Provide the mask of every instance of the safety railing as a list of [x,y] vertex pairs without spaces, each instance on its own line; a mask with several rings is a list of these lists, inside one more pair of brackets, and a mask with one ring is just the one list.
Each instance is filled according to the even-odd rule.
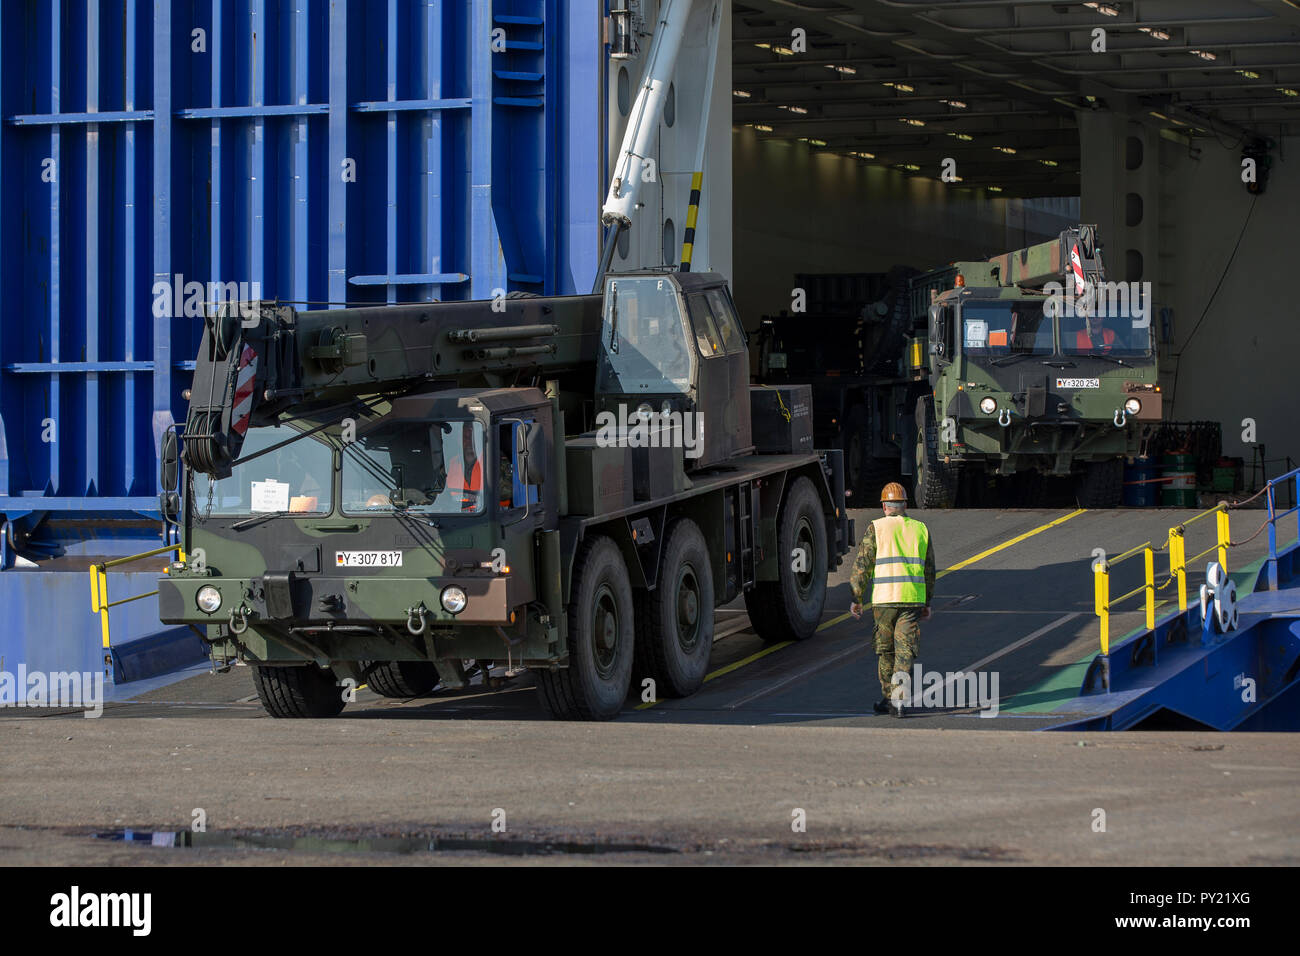
[[[166,553],[177,552],[180,560],[185,560],[179,545],[174,544],[138,554],[94,564],[89,567],[92,613],[100,614],[102,641],[103,648],[107,653],[111,647],[110,623],[109,610],[115,607],[157,595],[158,590],[110,601],[108,591],[108,569],[123,566]],[[106,652],[106,665],[109,658]]]
[[[1156,593],[1172,584],[1176,584],[1179,612],[1187,611],[1187,566],[1216,551],[1218,563],[1227,571],[1227,552],[1232,545],[1228,503],[1221,502],[1210,508],[1169,529],[1167,542],[1157,549],[1148,541],[1114,558],[1098,560],[1094,566],[1094,611],[1099,620],[1101,654],[1108,657],[1110,635],[1109,631],[1110,617],[1116,606],[1140,593],[1145,591],[1145,623],[1147,631],[1155,629]],[[1139,554],[1144,555],[1144,577],[1141,585],[1115,598],[1110,598],[1110,570],[1116,565]],[[1211,516],[1215,516],[1215,544],[1189,557],[1186,553],[1186,531],[1188,527]],[[1169,573],[1163,582],[1155,583],[1154,556],[1157,550],[1168,551]]]
[[[1145,603],[1147,629],[1153,629],[1155,625],[1154,549],[1148,541],[1112,559],[1099,559],[1094,566],[1094,594],[1095,610],[1100,622],[1100,643],[1103,656],[1109,656],[1109,620],[1113,607],[1141,592],[1146,592]],[[1141,585],[1113,599],[1109,595],[1110,568],[1141,553],[1144,559],[1144,580]]]
[[[1278,590],[1277,522],[1291,513],[1297,513],[1297,539],[1300,540],[1300,480],[1300,467],[1269,481],[1266,486],[1268,541],[1268,557],[1267,561],[1269,590]],[[1292,485],[1291,496],[1293,506],[1286,511],[1278,513],[1276,509],[1276,488],[1289,481]]]
[[[1167,543],[1170,568],[1170,574],[1177,584],[1179,611],[1187,611],[1186,570],[1189,565],[1217,551],[1217,560],[1226,574],[1228,569],[1227,552],[1231,544],[1228,506],[1226,502],[1220,502],[1214,507],[1198,514],[1176,526],[1169,529]],[[1214,545],[1190,557],[1186,556],[1185,531],[1189,526],[1211,516],[1216,516],[1216,537]],[[1148,628],[1155,626],[1149,622]]]

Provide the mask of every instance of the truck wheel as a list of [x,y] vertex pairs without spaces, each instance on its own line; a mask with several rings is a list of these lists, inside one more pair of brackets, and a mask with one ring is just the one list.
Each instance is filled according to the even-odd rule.
[[1113,508],[1119,505],[1122,497],[1123,483],[1123,461],[1117,458],[1108,460],[1087,463],[1086,469],[1079,482],[1078,489],[1078,498],[1079,506],[1085,508]]
[[926,395],[918,399],[916,410],[916,420],[918,436],[916,456],[916,482],[914,493],[916,507],[922,509],[951,508],[955,502],[956,472],[938,460],[939,433],[933,406],[933,397]]
[[252,669],[255,688],[263,707],[270,716],[281,718],[320,718],[337,716],[344,708],[344,689],[338,685],[332,672],[312,664],[296,666],[255,665]]
[[439,676],[435,665],[428,661],[386,661],[375,664],[367,677],[368,686],[379,695],[390,698],[410,698],[423,696],[431,691],[439,682]]
[[575,560],[572,575],[572,599],[568,611],[568,667],[555,670],[541,670],[536,673],[543,700],[551,715],[560,719],[607,720],[618,715],[626,698],[631,678],[635,636],[635,607],[627,570],[619,548],[608,536],[598,535],[586,539]]
[[646,677],[654,679],[656,697],[687,697],[701,686],[706,672],[713,641],[714,623],[714,593],[710,557],[704,536],[694,522],[688,519],[679,519],[670,526],[663,551],[657,589],[640,593],[637,602],[637,632],[635,646],[634,675],[638,683]]
[[859,405],[853,407],[846,418],[841,435],[841,447],[843,452],[846,488],[851,494],[853,507],[862,507],[861,502],[868,501],[871,494],[878,493],[880,489],[870,490],[868,483],[868,453],[869,445],[866,434],[867,416],[864,408]]
[[[808,477],[799,477],[788,489],[778,522],[778,562],[780,577],[778,581],[761,581],[745,593],[745,601],[752,626],[760,638],[769,642],[807,639],[816,632],[824,608],[828,566],[826,526],[819,495]],[[802,571],[795,571],[795,560],[800,550],[806,558]]]

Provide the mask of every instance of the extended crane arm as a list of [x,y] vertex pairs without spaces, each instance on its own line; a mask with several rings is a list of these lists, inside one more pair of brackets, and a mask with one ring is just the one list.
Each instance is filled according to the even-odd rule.
[[1097,227],[1093,225],[1080,225],[1062,231],[1059,238],[991,258],[987,260],[997,268],[998,284],[1008,287],[1013,286],[1030,289],[1039,289],[1049,282],[1058,282],[1077,296],[1082,296],[1089,287],[1095,288],[1098,283],[1105,281],[1105,272],[1100,253],[1101,247]]
[[638,93],[631,109],[609,190],[602,211],[602,222],[609,228],[595,287],[600,288],[611,261],[620,230],[629,226],[636,207],[638,194],[644,179],[646,162],[654,146],[674,70],[694,0],[662,0],[652,43]]
[[602,296],[575,296],[383,306],[302,312],[270,302],[242,303],[207,319],[195,368],[185,432],[185,453],[188,466],[217,478],[228,476],[249,428],[269,424],[287,414],[302,417],[344,407],[368,396],[395,396],[442,381],[450,385],[497,384],[520,375],[557,376],[570,371],[593,370],[599,344]]

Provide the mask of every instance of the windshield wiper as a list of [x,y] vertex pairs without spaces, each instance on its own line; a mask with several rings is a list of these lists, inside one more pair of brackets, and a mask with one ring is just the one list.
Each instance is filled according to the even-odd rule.
[[1077,367],[1077,363],[1071,361],[1057,362],[1045,360],[1040,363],[1041,364],[1060,369]]
[[1129,363],[1124,362],[1123,360],[1106,354],[1093,352],[1088,355],[1089,358],[1095,358],[1107,360],[1121,366],[1130,367]]
[[240,529],[250,526],[273,517],[283,516],[293,513],[290,509],[279,510],[257,514],[239,521],[231,525],[231,530]]
[[610,295],[611,303],[611,329],[609,346],[611,353],[617,354],[619,350],[617,339],[618,309],[616,282],[612,286]]
[[998,367],[1010,364],[1014,361],[1022,360],[1028,358],[1033,353],[1015,353],[1010,355],[1000,357],[989,362],[988,364],[993,367]]

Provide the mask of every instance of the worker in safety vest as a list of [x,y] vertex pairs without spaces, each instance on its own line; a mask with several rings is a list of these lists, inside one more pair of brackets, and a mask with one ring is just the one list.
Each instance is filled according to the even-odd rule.
[[889,712],[892,699],[895,716],[904,716],[903,689],[895,679],[896,674],[909,675],[919,648],[920,622],[929,619],[936,575],[934,556],[928,529],[925,524],[906,515],[907,494],[899,483],[891,482],[882,489],[881,499],[884,516],[875,520],[868,526],[851,574],[850,583],[853,599],[850,610],[855,619],[860,619],[865,605],[871,604],[875,623],[874,647],[878,656],[878,675],[883,698],[872,707],[878,715]]

